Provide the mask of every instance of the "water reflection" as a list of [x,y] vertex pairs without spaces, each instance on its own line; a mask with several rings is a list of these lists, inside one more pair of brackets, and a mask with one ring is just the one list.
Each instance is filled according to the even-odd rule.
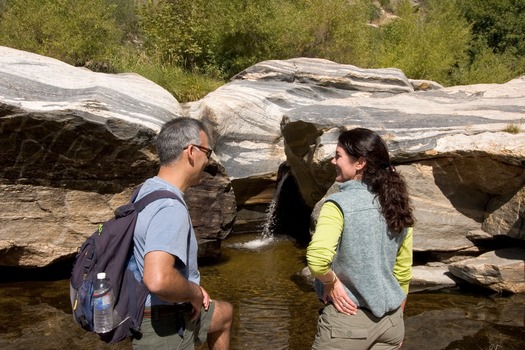
[[232,339],[232,349],[310,349],[316,325],[317,313],[320,306],[310,288],[302,288],[294,281],[298,281],[297,274],[305,266],[304,257],[304,249],[295,246],[293,241],[285,238],[244,235],[229,238],[222,246],[223,261],[218,264],[201,267],[202,285],[212,296],[232,302],[235,308],[234,329]]
[[[235,306],[235,315],[232,336],[232,350],[267,350],[279,349],[302,350],[310,348],[315,334],[318,311],[322,305],[316,298],[311,286],[298,275],[305,265],[305,249],[296,245],[293,240],[284,237],[262,238],[256,235],[231,236],[223,243],[223,257],[219,263],[201,267],[202,283],[213,298],[228,300]],[[405,314],[406,324],[406,334],[403,350],[409,350],[519,350],[525,349],[525,295],[516,295],[507,297],[454,290],[436,292],[410,293]],[[0,349],[11,350],[38,348],[42,350],[73,349],[127,350],[132,349],[128,341],[114,346],[108,346],[91,333],[86,332],[74,323],[70,311],[68,279],[61,275],[50,280],[33,275],[31,279],[23,279],[0,283],[0,304],[2,308],[0,315]]]
[[[235,309],[235,317],[231,349],[287,349],[296,350],[309,349],[315,336],[318,310],[323,306],[316,298],[312,289],[299,274],[305,266],[305,249],[296,245],[293,240],[282,237],[265,238],[257,235],[230,236],[223,244],[223,261],[215,265],[202,267],[203,285],[212,296],[233,302]],[[465,349],[480,349],[521,350],[525,348],[525,295],[506,297],[484,294],[477,291],[472,293],[455,290],[446,291],[414,293],[409,295],[405,316],[406,328],[405,350],[426,349],[432,350]]]

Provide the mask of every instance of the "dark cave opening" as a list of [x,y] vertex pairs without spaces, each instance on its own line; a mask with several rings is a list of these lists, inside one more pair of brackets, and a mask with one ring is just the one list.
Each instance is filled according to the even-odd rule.
[[276,200],[273,221],[270,226],[271,232],[275,235],[286,235],[293,238],[299,246],[306,246],[310,241],[310,218],[312,211],[310,207],[306,205],[300,194],[298,185],[292,174],[284,170],[280,170],[280,175],[278,181],[283,181],[278,187],[279,191],[273,199]]

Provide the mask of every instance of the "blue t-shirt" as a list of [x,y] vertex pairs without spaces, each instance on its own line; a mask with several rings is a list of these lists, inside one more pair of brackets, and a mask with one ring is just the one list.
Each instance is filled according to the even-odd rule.
[[[144,270],[144,256],[148,253],[154,251],[164,251],[176,257],[176,263],[175,268],[190,281],[199,284],[200,278],[197,262],[197,252],[198,246],[196,237],[192,226],[187,207],[175,199],[165,198],[156,201],[148,205],[138,216],[134,237],[134,251],[135,263],[142,278]],[[152,177],[145,182],[139,192],[137,200],[156,190],[168,190],[176,194],[184,202],[183,194],[179,189],[168,182],[158,177]],[[164,304],[170,304],[150,293],[146,300],[145,306]]]

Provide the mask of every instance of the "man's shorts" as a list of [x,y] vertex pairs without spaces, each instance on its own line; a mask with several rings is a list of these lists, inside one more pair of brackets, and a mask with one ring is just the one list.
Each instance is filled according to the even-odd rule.
[[195,343],[202,344],[206,342],[208,332],[211,324],[211,320],[215,306],[213,300],[206,312],[202,307],[200,317],[194,321],[190,321],[191,315],[191,304],[171,306],[165,305],[145,309],[145,314],[141,326],[142,338],[132,340],[133,349],[182,350],[194,350]]

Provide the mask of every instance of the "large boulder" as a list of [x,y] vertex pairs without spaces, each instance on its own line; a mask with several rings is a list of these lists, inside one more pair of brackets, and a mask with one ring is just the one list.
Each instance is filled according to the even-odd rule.
[[[525,104],[525,76],[503,84],[442,87],[434,82],[410,80],[399,69],[364,69],[320,59],[297,58],[288,60],[261,62],[241,72],[228,83],[198,101],[180,105],[164,89],[136,75],[106,75],[72,67],[55,60],[6,48],[0,48],[0,63],[1,198],[1,264],[42,266],[71,254],[96,223],[108,217],[114,207],[127,199],[132,188],[156,171],[156,157],[150,142],[164,121],[182,115],[200,119],[214,126],[214,159],[202,184],[187,194],[203,251],[217,254],[217,243],[231,231],[232,223],[264,222],[268,216],[268,204],[281,209],[295,231],[303,231],[305,219],[287,215],[301,205],[311,211],[334,186],[334,170],[330,163],[340,131],[359,126],[375,130],[386,140],[394,163],[407,180],[416,214],[414,249],[420,263],[430,262],[415,279],[430,282],[433,270],[436,280],[449,282],[458,276],[445,275],[449,265],[510,245],[523,244],[524,231],[525,138],[522,131],[515,134],[506,132],[507,127],[521,126]],[[511,284],[500,283],[505,289],[513,290]]]
[[[54,59],[0,46],[0,221],[0,265],[23,266],[45,266],[61,259],[74,255],[85,238],[95,230],[96,224],[110,218],[114,209],[128,201],[134,187],[157,172],[158,162],[152,141],[165,121],[182,116],[182,107],[168,92],[152,82],[136,74],[104,74],[74,67]],[[235,201],[229,180],[220,164],[212,161],[202,184],[186,192],[186,199],[192,212],[202,255],[213,256],[220,254],[220,241],[230,232],[235,214]]]
[[183,105],[185,112],[192,116],[206,119],[218,127],[216,151],[219,159],[232,179],[238,205],[243,208],[268,196],[269,179],[273,181],[273,188],[280,188],[278,171],[285,162],[297,186],[300,198],[312,209],[325,196],[334,182],[335,173],[330,163],[340,130],[361,126],[377,131],[387,141],[393,161],[408,182],[417,219],[414,252],[424,254],[423,260],[450,263],[475,256],[492,249],[496,236],[511,239],[523,239],[525,234],[523,196],[525,180],[525,138],[522,131],[515,134],[504,131],[522,125],[525,105],[525,76],[503,84],[485,84],[444,88],[434,83],[407,79],[398,69],[363,69],[319,59],[297,58],[283,61],[265,61],[250,67],[233,78],[230,82],[198,101]]

